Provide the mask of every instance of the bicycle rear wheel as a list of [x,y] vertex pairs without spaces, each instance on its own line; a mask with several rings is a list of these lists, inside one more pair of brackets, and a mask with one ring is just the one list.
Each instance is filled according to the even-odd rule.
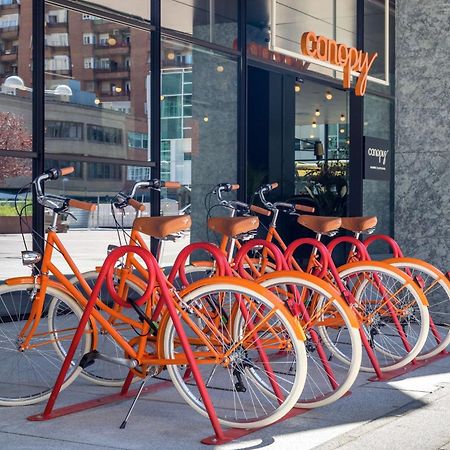
[[[241,428],[251,428],[269,425],[284,416],[294,406],[302,391],[306,377],[306,352],[301,331],[281,304],[270,292],[257,285],[238,279],[222,277],[194,290],[182,298],[183,311],[179,311],[181,322],[198,362],[198,366],[220,422],[226,426]],[[178,391],[188,404],[205,417],[207,412],[196,384],[190,374],[189,365],[167,365],[167,369]],[[163,337],[165,357],[173,359],[183,353],[172,319],[168,318]],[[244,323],[238,336],[233,334],[233,325],[238,308],[249,319]],[[271,395],[261,388],[262,383],[271,391]],[[252,367],[252,375],[248,372],[247,367]]]
[[[82,315],[82,310],[73,299],[66,294],[52,287],[47,288],[42,312],[39,317],[39,322],[26,349],[20,349],[25,339],[21,334],[29,317],[36,293],[35,286],[39,291],[39,286],[31,283],[11,286],[7,285],[0,285],[0,406],[17,406],[33,404],[47,399],[50,395],[64,359],[59,349],[63,348],[67,352]],[[78,365],[81,358],[91,348],[91,335],[88,331],[82,337],[62,388],[66,387],[75,380],[81,370]],[[53,299],[57,299],[58,307],[50,314],[49,309]]]
[[[351,310],[340,297],[338,292],[320,280],[315,281],[313,276],[295,272],[282,274],[278,273],[263,278],[261,285],[267,288],[286,304],[298,304],[302,301],[307,310],[308,318],[299,311],[299,317],[306,335],[306,347],[308,362],[308,371],[305,386],[296,406],[303,408],[314,408],[330,404],[344,395],[350,388],[358,375],[361,363],[362,349],[360,336],[358,331],[359,323]],[[330,349],[331,346],[342,358],[337,358]],[[344,357],[346,362],[341,361]]]
[[430,329],[425,344],[416,359],[425,359],[436,355],[445,349],[450,343],[450,282],[444,274],[435,267],[421,260],[414,258],[397,258],[383,261],[400,269],[404,272],[416,282],[426,297],[429,304],[428,309],[430,316]]
[[[351,263],[339,268],[340,277],[346,288],[352,293],[356,303],[352,305],[362,321],[361,327],[378,361],[381,371],[389,371],[399,369],[413,360],[420,352],[427,338],[429,327],[429,316],[425,296],[411,279],[399,269],[381,262],[370,261]],[[361,370],[374,372],[366,351],[364,352]]]

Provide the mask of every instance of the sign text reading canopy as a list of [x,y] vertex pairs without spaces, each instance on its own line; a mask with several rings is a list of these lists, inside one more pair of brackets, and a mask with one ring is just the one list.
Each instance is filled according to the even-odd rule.
[[331,64],[343,67],[344,78],[343,79],[343,85],[347,90],[351,85],[351,72],[353,71],[360,74],[355,87],[355,94],[359,96],[364,95],[367,85],[367,79],[370,68],[378,55],[377,53],[370,54],[352,47],[348,47],[344,44],[338,44],[335,40],[329,39],[323,36],[317,36],[312,32],[304,32],[301,38],[301,49],[302,53],[318,60],[327,62]]

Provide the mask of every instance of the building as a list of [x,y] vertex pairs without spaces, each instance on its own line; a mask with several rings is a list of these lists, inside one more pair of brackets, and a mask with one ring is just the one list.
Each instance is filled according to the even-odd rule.
[[[190,203],[194,223],[193,240],[205,236],[203,198],[214,183],[222,181],[239,182],[241,199],[248,198],[259,183],[277,181],[280,185],[273,198],[309,198],[323,215],[378,215],[378,231],[396,236],[407,253],[429,260],[444,270],[449,264],[445,217],[448,211],[446,180],[450,168],[444,148],[448,134],[448,67],[439,58],[448,52],[448,45],[434,36],[449,32],[449,10],[448,1],[388,0],[327,0],[319,4],[312,0],[211,0],[207,3],[194,0],[90,0],[32,1],[0,0],[0,111],[15,114],[33,137],[33,148],[1,148],[0,191],[11,196],[31,173],[18,176],[16,158],[24,158],[24,168],[34,162],[34,174],[45,164],[75,165],[76,172],[65,184],[55,182],[52,187],[73,196],[102,202],[119,190],[129,189],[134,180],[150,176],[181,181],[186,189],[175,197],[183,207]],[[26,87],[43,86],[50,93],[60,84],[71,87],[71,97],[5,87],[6,78],[19,75]],[[427,30],[408,26],[426,16]],[[153,214],[160,212],[157,199],[152,199]],[[36,209],[35,226],[43,224]],[[45,109],[44,121],[38,118]]]

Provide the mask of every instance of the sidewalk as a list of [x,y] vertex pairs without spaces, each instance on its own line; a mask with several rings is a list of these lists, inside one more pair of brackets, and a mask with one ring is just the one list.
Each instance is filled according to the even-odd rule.
[[[280,449],[379,449],[450,449],[450,356],[439,360],[390,382],[368,382],[368,374],[360,374],[351,395],[323,408],[314,410],[255,432],[237,441],[216,447],[218,449],[257,449],[261,448]],[[201,439],[213,433],[208,420],[200,416],[185,404],[172,387],[144,397],[139,401],[125,431],[118,428],[127,411],[130,401],[97,408],[45,422],[28,422],[25,417],[41,412],[44,405],[2,409],[0,423],[0,443],[2,449],[85,449],[94,448],[117,449],[204,449],[213,448],[200,444]],[[116,392],[114,389],[98,387],[83,381],[78,381],[62,392],[57,407]]]

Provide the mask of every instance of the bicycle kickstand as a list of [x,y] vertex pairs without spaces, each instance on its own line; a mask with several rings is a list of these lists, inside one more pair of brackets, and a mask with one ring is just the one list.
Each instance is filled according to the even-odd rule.
[[135,396],[131,405],[123,422],[122,423],[119,428],[124,430],[126,426],[129,418],[137,402],[137,401],[141,394],[143,390],[145,385],[150,377],[151,376],[146,376],[141,383],[141,384]]

